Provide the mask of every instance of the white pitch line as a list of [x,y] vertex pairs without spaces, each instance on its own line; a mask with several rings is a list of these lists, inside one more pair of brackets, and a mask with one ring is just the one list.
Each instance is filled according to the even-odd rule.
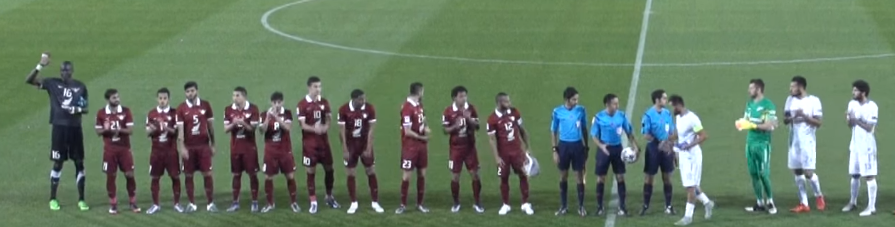
[[296,41],[314,45],[348,51],[378,55],[437,60],[446,60],[462,62],[467,62],[501,64],[532,65],[552,65],[571,66],[594,67],[629,67],[633,66],[638,69],[642,67],[696,67],[719,66],[765,65],[776,64],[789,64],[843,61],[867,59],[874,59],[895,57],[895,53],[870,54],[846,56],[793,59],[747,61],[711,62],[673,63],[642,63],[638,66],[636,62],[634,64],[628,63],[605,63],[583,62],[561,62],[495,59],[471,58],[448,56],[441,56],[418,54],[410,54],[346,46],[327,42],[309,39],[281,31],[273,27],[269,22],[269,17],[279,11],[286,8],[297,5],[310,2],[315,0],[301,0],[294,2],[285,4],[271,9],[264,13],[260,21],[264,28],[268,31],[283,37]]
[[[625,112],[631,117],[635,106],[637,90],[641,74],[641,69],[643,65],[643,57],[646,45],[649,22],[653,0],[646,0],[641,29],[631,82]],[[611,192],[612,199],[608,202],[608,207],[618,207],[619,203],[618,192],[618,184],[617,179],[613,178],[613,186]],[[608,212],[604,227],[614,227],[617,216],[616,213]],[[626,148],[630,141],[627,140],[627,137],[623,137],[623,143]]]

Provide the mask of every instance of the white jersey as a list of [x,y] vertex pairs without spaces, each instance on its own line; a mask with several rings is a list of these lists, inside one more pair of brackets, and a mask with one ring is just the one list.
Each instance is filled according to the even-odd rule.
[[877,150],[875,137],[874,133],[877,122],[878,114],[878,107],[875,102],[869,101],[863,104],[854,100],[849,102],[848,107],[848,113],[854,114],[856,118],[865,123],[874,125],[874,129],[869,131],[857,126],[852,127],[852,135],[850,147],[849,173],[852,175],[859,175],[863,177],[868,176],[876,176],[878,172],[877,167]]
[[[820,99],[817,97],[812,95],[808,95],[803,98],[789,96],[786,101],[784,111],[787,113],[791,113],[794,117],[796,110],[801,110],[806,117],[817,118],[822,117],[822,107]],[[799,141],[816,141],[816,134],[817,127],[810,125],[801,117],[797,118],[794,118],[792,123],[790,125],[790,145]]]
[[[697,145],[688,150],[681,150],[675,147],[675,151],[679,154],[679,165],[683,187],[697,187],[700,185],[702,169],[702,157],[700,145]],[[703,130],[701,121],[697,115],[691,111],[687,111],[686,113],[676,116],[676,131],[678,138],[678,143],[695,143],[699,132]]]

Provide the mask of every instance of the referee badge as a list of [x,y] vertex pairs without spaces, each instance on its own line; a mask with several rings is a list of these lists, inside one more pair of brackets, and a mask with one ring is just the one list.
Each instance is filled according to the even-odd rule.
[[618,135],[622,135],[623,133],[623,129],[620,127],[618,127],[616,131]]

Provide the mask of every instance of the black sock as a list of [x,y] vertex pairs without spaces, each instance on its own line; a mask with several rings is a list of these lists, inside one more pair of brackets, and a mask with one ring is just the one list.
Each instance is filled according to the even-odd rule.
[[578,197],[579,207],[583,207],[584,205],[584,203],[585,187],[583,183],[578,183],[577,186],[577,193]]
[[605,183],[601,182],[598,182],[596,188],[596,192],[598,209],[603,207],[604,197]]
[[673,186],[670,184],[664,184],[664,190],[665,203],[666,207],[668,207],[672,205],[672,203],[671,198],[672,200]]
[[83,172],[79,172],[77,176],[77,186],[79,197],[79,201],[84,201],[85,199],[84,193],[85,191],[85,184],[86,178]]
[[55,200],[56,199],[57,191],[59,184],[59,180],[61,180],[57,177],[51,177],[50,181],[51,185],[51,191],[50,198],[51,200]]
[[619,199],[619,208],[620,208],[624,209],[626,206],[626,185],[624,181],[621,181],[617,182],[617,187]]
[[560,196],[562,208],[567,208],[567,195],[568,185],[567,181],[561,181],[560,184]]
[[652,193],[653,192],[653,188],[651,184],[644,184],[643,189],[643,206],[645,207],[649,207],[650,202]]

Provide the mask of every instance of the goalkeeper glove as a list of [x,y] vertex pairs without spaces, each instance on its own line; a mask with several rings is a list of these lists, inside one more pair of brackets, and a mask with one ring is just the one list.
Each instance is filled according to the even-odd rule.
[[745,130],[749,130],[757,128],[757,125],[754,123],[746,119],[740,119],[735,122],[736,129],[740,131]]

